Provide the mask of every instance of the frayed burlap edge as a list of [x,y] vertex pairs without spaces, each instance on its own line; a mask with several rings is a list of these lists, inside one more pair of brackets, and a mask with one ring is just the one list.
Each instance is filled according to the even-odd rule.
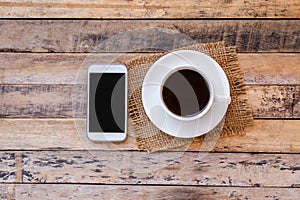
[[[221,137],[243,135],[245,127],[251,125],[253,121],[252,112],[247,100],[244,96],[246,92],[244,84],[243,74],[239,66],[235,47],[225,47],[224,42],[216,42],[218,43],[200,44],[193,45],[180,49],[196,50],[207,54],[219,63],[226,74],[230,84],[231,96],[232,101],[228,108],[225,119],[212,131],[200,137],[194,138],[195,142],[202,142],[205,137]],[[138,149],[153,152],[160,150],[175,148],[192,142],[193,139],[186,139],[173,137],[161,131],[151,123],[144,110],[141,99],[141,88],[144,77],[153,63],[162,56],[170,52],[142,55],[128,61],[121,62],[127,66],[129,73],[129,93],[130,97],[129,104],[129,114],[133,124],[136,135],[135,141]]]
[[[225,47],[224,42],[217,42],[219,43],[202,44],[202,46],[205,50],[205,52],[217,62],[218,62],[223,69],[228,79],[230,86],[231,103],[228,108],[225,118],[225,121],[220,137],[227,137],[241,135],[245,135],[245,128],[253,124],[253,117],[251,108],[246,97],[245,98],[246,90],[244,80],[243,73],[239,65],[236,51],[236,47]],[[199,142],[203,141],[206,136],[210,134],[216,133],[214,132],[197,137],[193,140]]]

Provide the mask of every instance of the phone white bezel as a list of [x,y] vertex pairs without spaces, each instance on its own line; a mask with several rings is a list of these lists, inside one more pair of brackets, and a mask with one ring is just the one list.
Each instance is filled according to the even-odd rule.
[[[86,125],[88,138],[93,141],[103,142],[107,142],[111,141],[114,142],[121,141],[125,140],[127,132],[127,118],[128,112],[127,103],[128,99],[127,95],[128,86],[127,88],[128,76],[127,69],[125,65],[117,64],[109,64],[105,65],[101,64],[102,65],[92,65],[88,68],[87,87],[87,117]],[[125,75],[125,129],[123,133],[103,132],[89,132],[89,99],[90,93],[89,95],[90,85],[90,73],[124,73]]]

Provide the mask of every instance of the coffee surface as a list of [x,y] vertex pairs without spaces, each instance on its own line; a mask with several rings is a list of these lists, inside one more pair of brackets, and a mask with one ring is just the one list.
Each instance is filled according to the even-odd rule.
[[199,73],[193,70],[185,69],[177,71],[170,75],[166,80],[163,86],[162,93],[163,100],[167,108],[173,113],[179,116],[186,117],[190,117],[198,114],[205,108],[209,101],[210,97],[209,89],[207,84],[203,76]]

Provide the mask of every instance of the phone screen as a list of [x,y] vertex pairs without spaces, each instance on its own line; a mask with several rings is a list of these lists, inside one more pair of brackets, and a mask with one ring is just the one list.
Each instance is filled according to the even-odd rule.
[[125,73],[89,73],[89,84],[89,132],[102,132],[117,133],[121,133],[125,132],[125,97],[126,77]]

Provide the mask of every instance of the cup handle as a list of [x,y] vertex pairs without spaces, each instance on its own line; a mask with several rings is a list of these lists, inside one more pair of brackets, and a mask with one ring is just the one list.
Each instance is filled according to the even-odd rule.
[[222,103],[230,104],[231,100],[231,98],[232,97],[228,96],[215,95],[214,100],[215,102]]

